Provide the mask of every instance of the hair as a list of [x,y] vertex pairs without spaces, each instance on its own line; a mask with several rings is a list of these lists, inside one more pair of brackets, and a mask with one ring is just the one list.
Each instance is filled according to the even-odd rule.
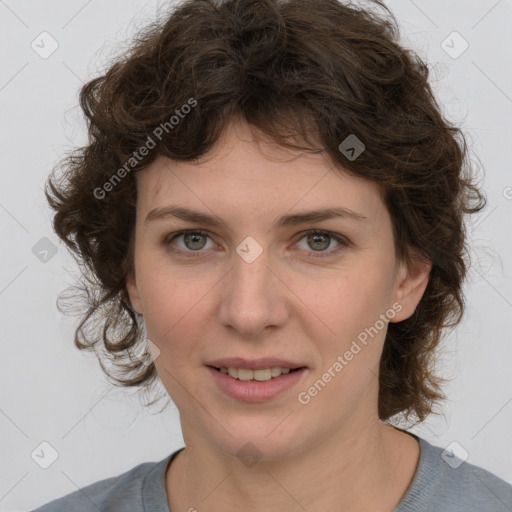
[[[401,322],[389,323],[380,362],[378,409],[379,418],[384,421],[397,414],[414,415],[422,422],[432,411],[436,402],[446,398],[441,389],[444,380],[433,372],[436,350],[445,328],[453,328],[462,320],[465,304],[462,287],[470,261],[463,215],[478,212],[486,205],[486,199],[474,181],[473,168],[463,131],[445,119],[429,84],[429,68],[415,52],[400,45],[397,21],[381,0],[374,0],[371,5],[385,10],[381,13],[332,0],[187,0],[167,12],[165,18],[145,26],[102,75],[87,82],[80,90],[79,101],[88,123],[88,145],[72,150],[52,171],[44,191],[53,212],[53,229],[70,249],[82,272],[80,321],[73,340],[80,350],[102,349],[100,364],[107,377],[117,385],[146,387],[158,379],[155,364],[130,356],[145,336],[144,318],[132,308],[126,288],[127,277],[132,270],[137,189],[135,175],[159,155],[179,161],[192,161],[209,151],[235,116],[240,116],[283,147],[326,153],[344,172],[376,182],[391,216],[397,261],[410,263],[412,250],[432,264],[427,287],[413,315]],[[351,134],[365,145],[358,158],[349,158],[339,146]],[[114,368],[108,369],[102,363],[103,357],[115,360]],[[307,145],[291,142],[297,133]]]

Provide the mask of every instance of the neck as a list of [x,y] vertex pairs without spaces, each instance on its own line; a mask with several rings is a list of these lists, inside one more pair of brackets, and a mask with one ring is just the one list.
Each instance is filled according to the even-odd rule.
[[411,436],[377,420],[374,424],[366,423],[340,435],[340,430],[330,437],[323,438],[322,442],[284,459],[274,460],[260,460],[253,465],[245,465],[238,459],[199,439],[186,444],[186,449],[176,456],[166,473],[166,485],[170,511],[175,512],[182,510],[207,510],[211,512],[228,512],[240,510],[241,505],[246,512],[292,510],[361,512],[369,510],[376,512],[391,512],[397,505],[413,479],[419,459],[419,443]]

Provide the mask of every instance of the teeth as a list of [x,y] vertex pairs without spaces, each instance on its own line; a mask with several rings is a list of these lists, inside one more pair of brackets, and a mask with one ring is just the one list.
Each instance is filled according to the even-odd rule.
[[287,374],[290,372],[290,368],[285,368],[277,367],[255,370],[240,368],[225,368],[223,367],[219,369],[222,373],[230,376],[236,379],[244,381],[254,380],[259,381],[267,381],[279,376],[283,374]]

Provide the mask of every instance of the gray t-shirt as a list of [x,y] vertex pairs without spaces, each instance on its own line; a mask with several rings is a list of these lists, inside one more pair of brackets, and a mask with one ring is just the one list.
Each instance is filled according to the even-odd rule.
[[[411,433],[420,442],[420,460],[412,482],[407,491],[393,512],[512,512],[512,486],[495,475],[477,466],[464,462],[455,468],[461,461],[449,458],[450,465],[441,456],[444,450]],[[81,489],[50,502],[31,512],[170,512],[165,487],[165,472],[168,464],[184,447],[159,462],[148,462],[140,464],[123,474],[93,483]]]

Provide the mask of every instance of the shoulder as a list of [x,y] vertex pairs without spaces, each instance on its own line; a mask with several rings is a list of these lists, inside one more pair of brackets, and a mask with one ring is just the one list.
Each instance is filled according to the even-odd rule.
[[160,483],[160,476],[164,476],[166,465],[172,455],[158,462],[148,462],[142,463],[119,475],[95,482],[75,491],[45,504],[31,512],[69,512],[73,511],[88,512],[98,512],[98,510],[116,512],[128,511],[132,512],[145,511],[144,498],[159,489],[160,493],[153,494],[153,498],[162,499],[162,491],[165,499],[165,490],[163,477]]
[[[512,512],[512,485],[482,467],[469,463],[454,455],[452,451],[431,444],[425,440],[416,436],[420,443],[421,450],[420,461],[414,479],[395,512],[402,512],[413,510],[431,511],[440,510],[448,512]],[[414,508],[421,504],[421,508]]]

